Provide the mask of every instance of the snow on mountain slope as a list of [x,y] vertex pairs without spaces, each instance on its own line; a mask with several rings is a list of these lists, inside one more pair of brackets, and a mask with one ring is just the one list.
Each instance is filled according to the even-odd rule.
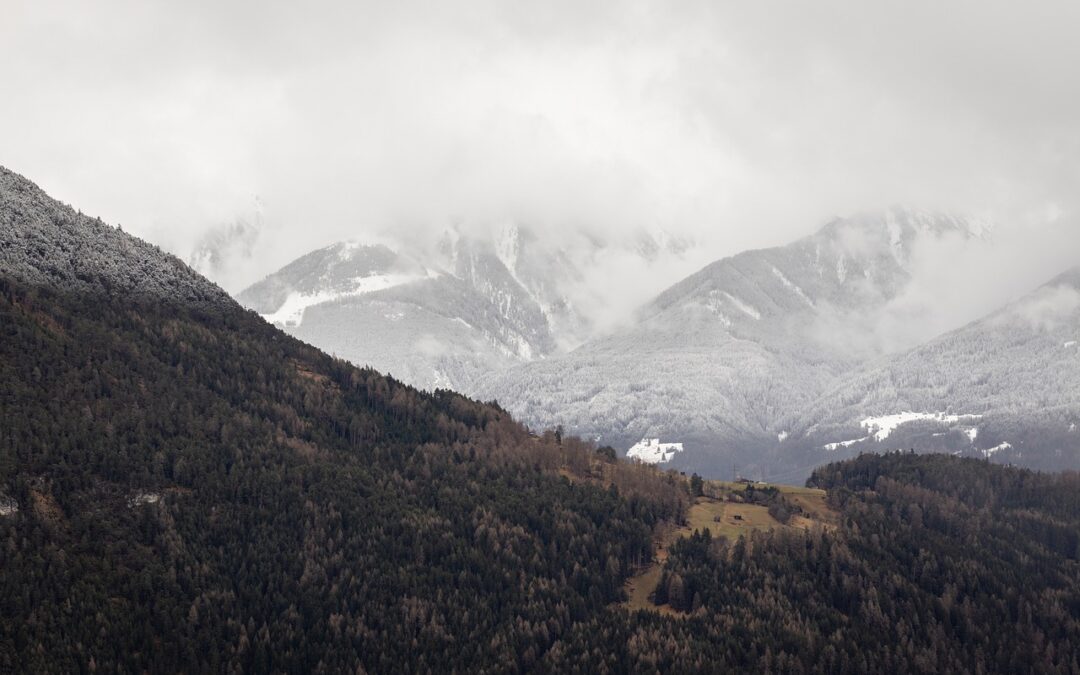
[[351,297],[360,296],[422,279],[422,276],[403,274],[376,274],[368,276],[355,277],[347,288],[334,291],[319,291],[308,294],[297,291],[291,292],[282,304],[274,313],[262,315],[268,322],[285,326],[298,326],[302,323],[305,310],[309,307]]
[[959,452],[1049,469],[1080,467],[1080,435],[1075,428],[1080,419],[1080,353],[1068,345],[1080,339],[1080,267],[1061,276],[985,318],[908,351],[871,364],[847,376],[789,423],[796,432],[788,442],[791,448],[809,452],[813,447],[866,435],[853,433],[865,415],[894,415],[902,411],[949,411],[934,418],[921,417],[895,418],[888,437],[861,438],[847,446],[848,452],[896,447]]
[[[482,234],[465,234],[451,227],[437,241],[371,245],[342,243],[311,252],[237,295],[239,300],[288,332],[354,363],[369,365],[423,388],[445,387],[473,394],[473,384],[482,376],[578,346],[593,329],[590,316],[576,307],[574,293],[585,283],[582,268],[605,245],[586,236],[574,242],[574,256],[556,242],[546,240],[531,230],[508,222]],[[655,256],[658,243],[648,253]]]
[[728,473],[731,460],[758,467],[787,429],[782,422],[823,394],[838,377],[884,352],[876,333],[876,314],[900,293],[910,280],[908,265],[919,242],[945,236],[984,237],[984,228],[963,219],[894,209],[886,212],[833,220],[816,233],[787,246],[747,252],[715,262],[673,286],[645,306],[631,329],[588,342],[573,352],[522,365],[484,379],[476,389],[479,396],[496,399],[519,418],[540,428],[562,424],[570,431],[626,447],[644,437],[675,437],[683,439],[687,450],[672,459],[673,467]]
[[541,310],[492,251],[478,250],[461,241],[447,238],[430,266],[381,244],[340,243],[309,253],[238,295],[239,300],[288,332],[355,363],[374,367],[423,388],[461,387],[483,370],[506,367],[511,361],[549,352],[553,343]]
[[675,442],[661,443],[659,438],[644,438],[628,450],[627,457],[648,464],[664,464],[670,462],[673,457],[684,449],[683,444]]
[[51,198],[32,182],[0,166],[0,268],[6,273],[27,282],[75,292],[121,294],[133,297],[167,298],[208,306],[233,302],[224,291],[198,274],[178,259],[156,247],[81,213]]
[[267,316],[277,312],[292,298],[312,297],[321,294],[332,298],[352,292],[360,280],[383,276],[425,275],[426,270],[419,264],[402,258],[384,245],[364,245],[353,242],[344,242],[309,253],[292,262],[277,272],[240,293],[239,297],[244,304]]

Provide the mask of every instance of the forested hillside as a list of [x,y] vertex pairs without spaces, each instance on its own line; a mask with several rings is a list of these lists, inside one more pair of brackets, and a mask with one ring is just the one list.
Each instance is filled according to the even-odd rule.
[[[616,460],[615,453],[551,431],[535,437],[500,408],[444,391],[427,394],[304,345],[241,308],[179,261],[50,200],[21,177],[0,173],[0,672],[648,672],[1076,672],[1080,670],[1080,482],[1077,474],[1048,475],[944,456],[868,455],[815,471],[812,493],[746,486],[740,491]],[[627,600],[627,580],[655,570],[654,611]],[[664,560],[657,555],[657,537],[682,525],[692,532],[665,542]],[[739,502],[730,514],[720,498]]]
[[785,529],[753,533],[736,541],[695,534],[670,547],[661,600],[676,600],[690,614],[676,621],[648,611],[625,617],[609,615],[576,631],[559,649],[557,661],[585,673],[604,642],[626,643],[631,649],[610,657],[611,670],[678,672],[921,672],[1076,673],[1080,666],[1080,475],[1044,474],[948,456],[896,454],[864,456],[817,470],[809,483],[828,489],[831,507],[840,513],[839,524],[798,533]]
[[[623,597],[622,586],[633,565],[650,557],[652,523],[680,515],[684,489],[644,467],[611,465],[575,439],[533,438],[501,410],[445,391],[427,395],[371,371],[358,369],[292,339],[222,296],[206,302],[214,288],[178,261],[48,199],[22,178],[9,173],[0,205],[5,266],[0,271],[0,621],[0,672],[343,672],[508,671],[531,668],[570,629]],[[57,250],[93,251],[97,263],[58,254]],[[192,296],[155,291],[175,286],[210,290]],[[38,274],[31,254],[39,247],[50,274]],[[133,249],[153,258],[132,266],[126,254]],[[603,480],[589,479],[599,466]]]

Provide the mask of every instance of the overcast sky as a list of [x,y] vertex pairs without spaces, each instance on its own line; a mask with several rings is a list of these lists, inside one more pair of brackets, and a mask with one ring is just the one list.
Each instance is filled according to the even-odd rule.
[[[70,204],[184,255],[205,232],[253,211],[256,195],[262,200],[269,244],[245,274],[262,276],[301,252],[343,237],[405,224],[518,220],[558,232],[584,228],[603,234],[653,227],[692,237],[715,257],[748,248],[786,243],[832,216],[897,204],[986,216],[1017,235],[1008,239],[1032,277],[1045,274],[1045,255],[1071,250],[1080,195],[1080,3],[996,1],[716,1],[372,2],[76,0],[0,0],[0,161]],[[1056,224],[1054,245],[1040,233],[1047,222]]]

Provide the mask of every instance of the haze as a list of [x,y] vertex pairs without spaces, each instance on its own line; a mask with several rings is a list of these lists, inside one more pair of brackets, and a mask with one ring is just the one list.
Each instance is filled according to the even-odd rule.
[[[937,322],[955,326],[1080,262],[1077,218],[1080,180],[1080,4],[1064,1],[1021,6],[1006,2],[542,2],[192,2],[5,0],[1,30],[0,161],[80,208],[186,257],[205,234],[253,215],[259,198],[263,227],[250,255],[236,260],[216,279],[233,292],[317,245],[394,230],[423,236],[433,228],[519,222],[568,240],[573,232],[611,239],[657,229],[698,242],[698,252],[634,287],[637,294],[652,293],[712,258],[793,240],[831,217],[896,204],[975,215],[995,222],[997,246],[976,249],[966,244],[926,256],[919,291],[937,301]],[[607,296],[625,292],[636,272],[617,258]],[[984,300],[973,305],[970,293],[941,292],[963,282]]]

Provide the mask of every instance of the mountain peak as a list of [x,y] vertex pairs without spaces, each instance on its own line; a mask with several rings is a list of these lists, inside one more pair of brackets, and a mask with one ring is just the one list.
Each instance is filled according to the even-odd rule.
[[894,206],[884,210],[860,212],[847,217],[838,217],[828,222],[814,237],[844,240],[856,233],[862,237],[887,243],[898,261],[905,260],[910,253],[911,246],[917,241],[932,237],[960,236],[966,239],[987,240],[992,234],[992,226],[987,221],[970,217]]

